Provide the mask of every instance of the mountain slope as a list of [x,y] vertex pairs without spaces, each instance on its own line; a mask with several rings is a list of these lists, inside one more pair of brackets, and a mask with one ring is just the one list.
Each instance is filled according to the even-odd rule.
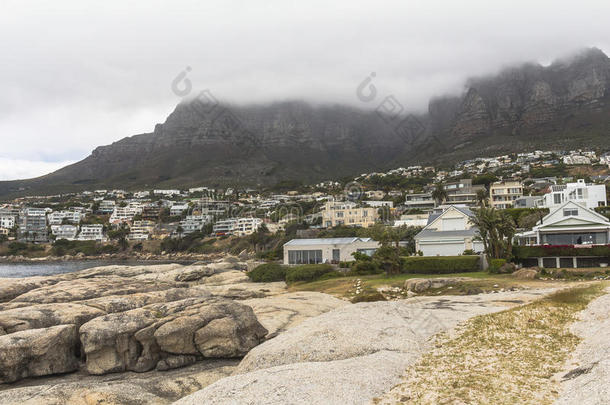
[[156,186],[223,185],[271,185],[283,180],[313,181],[336,178],[418,162],[448,163],[456,159],[537,148],[555,148],[607,146],[610,132],[610,59],[600,50],[592,48],[572,58],[558,61],[547,67],[531,64],[504,70],[499,75],[469,80],[463,96],[433,99],[427,115],[409,118],[407,127],[396,130],[373,111],[365,111],[340,105],[312,106],[302,102],[288,102],[242,107],[216,105],[197,99],[179,104],[163,124],[157,125],[153,133],[133,136],[107,146],[98,147],[84,160],[37,179],[0,183],[0,195],[59,192],[104,187],[143,188]]

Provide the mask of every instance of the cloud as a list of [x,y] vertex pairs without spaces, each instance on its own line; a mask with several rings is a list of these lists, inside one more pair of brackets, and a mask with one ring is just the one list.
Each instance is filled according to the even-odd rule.
[[0,158],[0,181],[5,180],[9,180],[24,179],[36,177],[50,173],[75,162],[71,161],[52,162],[36,161],[32,161],[17,159]]
[[188,76],[195,89],[209,89],[221,101],[251,103],[298,98],[314,102],[346,103],[367,108],[355,95],[356,86],[372,72],[376,72],[375,85],[382,96],[393,95],[410,111],[424,111],[431,96],[460,93],[468,76],[491,74],[510,64],[531,61],[547,62],[584,46],[596,46],[610,53],[610,1],[583,0],[577,3],[550,1],[414,1],[390,0],[373,3],[361,0],[288,2],[284,0],[255,1],[229,0],[191,0],[138,2],[70,0],[58,2],[5,0],[0,15],[0,48],[4,54],[0,70],[0,157],[33,161],[53,161],[78,160],[88,155],[94,148],[137,133],[151,132],[155,124],[163,121],[181,99],[171,92],[171,81],[188,66],[192,68]]

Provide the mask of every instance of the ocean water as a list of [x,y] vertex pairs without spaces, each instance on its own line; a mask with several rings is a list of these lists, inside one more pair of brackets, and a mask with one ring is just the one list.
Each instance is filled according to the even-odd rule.
[[[91,268],[110,265],[145,265],[176,263],[168,261],[148,261],[126,260],[87,260],[83,261],[57,261],[26,263],[0,263],[0,278],[13,278],[37,276],[44,276],[74,272]],[[180,264],[190,264],[187,262],[180,262]]]

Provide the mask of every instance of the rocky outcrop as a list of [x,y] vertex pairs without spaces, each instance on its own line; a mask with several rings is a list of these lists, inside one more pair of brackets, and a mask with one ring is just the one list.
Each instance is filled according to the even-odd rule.
[[208,299],[189,299],[163,304],[154,304],[133,310],[96,318],[80,327],[80,338],[86,358],[86,370],[92,374],[103,374],[128,370],[142,372],[155,368],[160,360],[164,360],[163,368],[179,365],[185,358],[177,359],[172,357],[182,355],[212,358],[228,358],[244,356],[247,352],[262,341],[267,332],[259,323],[250,307],[230,301],[212,301]]
[[518,279],[533,279],[538,278],[540,273],[538,268],[523,268],[519,270],[518,270],[513,273],[512,272],[512,276]]
[[8,370],[2,378],[6,382],[28,377],[72,371],[82,362],[91,375],[129,370],[142,372],[157,368],[164,370],[185,366],[201,359],[214,357],[225,358],[241,357],[266,337],[267,331],[258,321],[251,308],[231,300],[259,298],[285,291],[285,283],[252,284],[241,269],[248,268],[246,263],[230,258],[225,260],[188,266],[176,265],[136,266],[109,266],[56,276],[27,279],[0,280],[0,295],[4,301],[0,306],[0,349],[2,366]]
[[[287,294],[285,282],[265,283],[252,283],[243,271],[252,265],[232,256],[214,262],[189,265],[109,266],[56,276],[27,279],[0,280],[0,296],[6,297],[0,305],[0,376],[0,382],[12,382],[23,378],[70,372],[78,369],[90,376],[126,371],[147,372],[168,371],[222,358],[228,359],[241,358],[262,341],[307,319],[347,303],[324,294],[303,292]],[[85,396],[110,401],[109,391],[102,393],[80,385],[73,388]],[[70,394],[68,389],[52,388],[58,397],[44,396],[51,403]],[[156,393],[146,389],[141,396],[154,402],[159,400]],[[194,391],[203,387],[194,383],[188,388]],[[192,391],[183,391],[182,397]]]
[[448,286],[452,286],[464,281],[469,280],[469,278],[465,277],[452,277],[450,278],[414,278],[406,280],[404,284],[404,288],[408,291],[419,293],[423,292],[429,289],[437,289],[442,288]]
[[78,360],[76,356],[78,338],[76,325],[61,325],[48,328],[26,330],[0,336],[0,383],[13,382],[23,378],[69,372],[78,369]]

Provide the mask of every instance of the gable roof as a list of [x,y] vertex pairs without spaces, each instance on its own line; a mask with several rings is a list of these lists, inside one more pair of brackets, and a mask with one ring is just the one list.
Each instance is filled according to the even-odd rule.
[[455,205],[450,205],[440,213],[438,213],[430,214],[428,221],[425,228],[424,229],[426,228],[434,222],[440,217],[451,210],[452,208],[455,209],[468,217],[474,217],[474,214],[468,207]]
[[595,216],[604,222],[609,222],[608,218],[574,201],[567,201],[561,205],[554,210],[550,212],[544,217],[543,217],[539,225],[546,226],[550,224],[545,224],[545,220],[546,220],[561,210],[563,210],[566,206],[570,205],[575,206],[580,209],[587,211]]

